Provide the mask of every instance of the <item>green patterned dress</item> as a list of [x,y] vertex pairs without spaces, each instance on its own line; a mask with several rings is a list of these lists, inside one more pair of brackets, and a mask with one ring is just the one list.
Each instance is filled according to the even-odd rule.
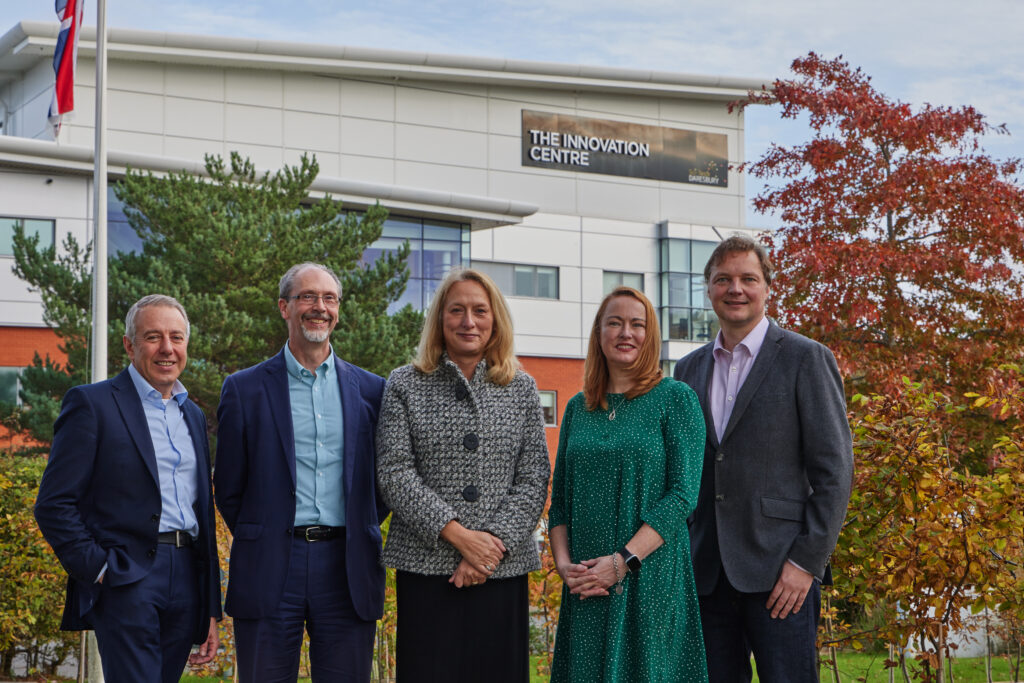
[[587,411],[582,392],[569,401],[564,415],[554,474],[548,527],[566,525],[571,559],[574,563],[610,554],[625,545],[645,521],[662,536],[666,543],[647,557],[638,574],[627,574],[621,595],[612,590],[608,596],[581,600],[563,587],[551,682],[610,683],[688,683],[708,680],[686,520],[694,509],[699,491],[705,439],[705,424],[696,395],[688,386],[667,377],[646,394],[625,401],[623,394],[608,394],[609,406],[615,409],[615,420],[609,420],[610,410]]

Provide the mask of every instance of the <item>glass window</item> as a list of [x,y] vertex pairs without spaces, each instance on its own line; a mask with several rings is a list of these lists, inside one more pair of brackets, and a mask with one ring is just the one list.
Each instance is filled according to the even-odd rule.
[[422,237],[422,223],[420,220],[412,219],[413,220],[388,217],[385,221],[382,227],[382,236],[417,240]]
[[11,367],[0,367],[0,403],[16,404],[20,404],[19,390],[20,388],[20,374],[23,368]]
[[717,317],[713,310],[703,309],[692,309],[692,314],[693,340],[701,342],[707,342],[713,340],[720,329],[720,325]]
[[422,287],[423,281],[419,279],[410,278],[408,282],[405,290],[398,300],[391,303],[388,307],[387,312],[393,314],[402,308],[407,304],[411,304],[415,310],[423,310],[424,307],[422,293]]
[[462,264],[461,253],[461,243],[453,241],[424,240],[422,250],[422,278],[430,280],[436,280],[440,282],[451,268],[451,267]]
[[539,390],[540,400],[545,422],[545,426],[553,427],[557,426],[557,416],[556,412],[557,406],[557,391]]
[[113,186],[108,186],[108,208],[107,212],[108,230],[108,250],[110,254],[122,253],[129,254],[133,253],[138,254],[143,251],[143,241],[130,224],[124,211],[124,204],[116,197]]
[[525,265],[514,265],[513,294],[521,296],[533,296],[536,290],[536,272],[533,267]]
[[692,302],[691,297],[691,276],[687,274],[672,273],[668,273],[663,275],[662,281],[663,285],[662,298],[662,305],[675,306],[690,306]]
[[504,295],[559,299],[558,267],[500,263],[481,261],[474,261],[472,266],[489,275],[495,282]]
[[663,340],[689,340],[691,332],[691,316],[689,308],[663,308],[662,319]]
[[400,217],[389,217],[383,225],[382,236],[363,252],[361,263],[367,265],[372,264],[385,253],[394,252],[407,240],[410,246],[410,253],[407,261],[410,275],[409,283],[400,300],[389,306],[389,312],[394,312],[409,302],[417,310],[425,309],[441,281],[453,266],[469,266],[469,225],[439,221]]
[[604,271],[603,276],[603,294],[606,295],[618,286],[628,286],[643,292],[644,277],[642,273],[631,273],[612,271]]
[[662,241],[661,270],[666,271],[670,271],[684,272],[689,270],[690,260],[690,241],[679,239],[666,239]]
[[39,249],[50,248],[54,243],[55,221],[48,219],[36,219],[0,216],[0,256],[13,256],[13,237],[15,226],[19,226],[23,228],[26,237],[39,235]]
[[558,282],[558,269],[554,267],[546,267],[536,266],[537,281],[536,292],[533,296],[555,299],[559,299]]
[[455,241],[457,242],[462,240],[462,229],[461,225],[454,223],[438,221],[424,221],[423,228],[423,235],[424,239],[431,239]]
[[662,239],[660,247],[662,268],[659,278],[660,283],[662,340],[709,341],[718,332],[718,322],[708,298],[702,271],[718,243],[670,238]]
[[514,291],[513,284],[513,265],[509,264],[480,261],[473,261],[473,267],[485,273],[492,278],[498,288],[505,296],[509,296]]
[[[699,241],[691,241],[691,265],[689,269],[690,272],[703,274],[706,265],[718,243]],[[672,270],[681,270],[674,268]]]

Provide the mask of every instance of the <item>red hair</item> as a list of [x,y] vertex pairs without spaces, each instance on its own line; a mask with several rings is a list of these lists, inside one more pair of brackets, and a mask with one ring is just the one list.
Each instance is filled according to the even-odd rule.
[[654,307],[644,294],[633,288],[621,286],[616,288],[604,298],[597,312],[592,326],[584,372],[584,394],[587,410],[593,410],[599,408],[604,409],[608,407],[606,396],[609,379],[607,360],[601,346],[601,334],[602,320],[611,301],[614,297],[628,296],[640,302],[645,309],[646,323],[646,335],[635,362],[627,369],[634,380],[634,386],[625,393],[626,398],[630,399],[647,392],[659,383],[663,377],[660,367],[660,331]]

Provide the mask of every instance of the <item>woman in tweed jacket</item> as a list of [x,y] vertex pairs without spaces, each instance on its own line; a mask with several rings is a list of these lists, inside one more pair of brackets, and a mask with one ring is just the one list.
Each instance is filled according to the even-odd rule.
[[511,319],[504,299],[490,277],[473,269],[451,271],[437,290],[427,314],[416,361],[393,372],[386,385],[377,431],[377,474],[382,497],[394,512],[382,561],[397,570],[398,616],[398,682],[442,681],[528,682],[528,605],[527,572],[541,567],[533,535],[547,495],[550,465],[539,398],[533,379],[519,369],[513,352]]

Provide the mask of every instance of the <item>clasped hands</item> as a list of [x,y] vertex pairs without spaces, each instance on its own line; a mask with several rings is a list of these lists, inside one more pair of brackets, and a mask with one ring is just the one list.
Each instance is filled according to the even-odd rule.
[[449,535],[442,534],[459,552],[464,557],[448,581],[461,588],[482,583],[494,573],[505,555],[506,548],[501,539],[486,531],[470,530],[460,526]]
[[557,569],[563,581],[570,589],[570,593],[579,595],[581,600],[590,597],[608,596],[610,588],[617,583],[620,576],[624,576],[626,568],[620,557],[618,563],[618,572],[616,572],[616,563],[611,555],[582,561],[578,564],[567,563]]

